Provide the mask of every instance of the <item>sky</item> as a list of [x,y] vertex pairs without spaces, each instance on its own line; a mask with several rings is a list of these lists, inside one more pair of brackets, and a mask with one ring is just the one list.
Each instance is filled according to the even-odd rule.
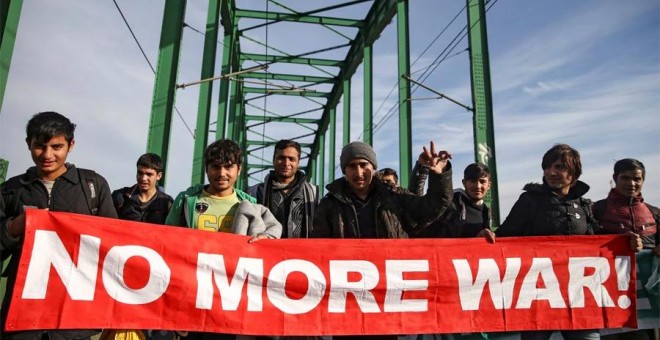
[[[613,162],[628,157],[640,159],[648,169],[643,193],[648,204],[660,205],[660,2],[656,0],[633,0],[624,4],[617,0],[551,1],[493,0],[487,18],[493,100],[496,155],[501,217],[505,217],[526,183],[542,181],[541,157],[555,143],[567,143],[581,151],[583,167],[581,180],[592,186],[586,197],[596,200],[604,198],[610,189]],[[68,159],[77,166],[96,170],[108,180],[112,190],[135,183],[135,161],[146,149],[154,76],[112,1],[24,1],[0,119],[0,157],[10,161],[8,176],[22,174],[32,163],[25,142],[25,124],[34,113],[50,110],[61,112],[77,124],[75,147]],[[413,0],[409,3],[411,70],[412,78],[471,107],[469,63],[465,39],[449,56],[435,67],[434,61],[467,22],[463,1]],[[412,115],[413,155],[432,140],[453,154],[455,188],[461,186],[462,169],[474,160],[471,112],[445,100],[425,99],[435,95],[423,89],[413,87]],[[379,166],[399,170],[398,127],[395,92],[388,96],[397,79],[396,26],[393,20],[374,45],[374,122],[379,123],[373,138]],[[173,196],[190,184],[193,138],[185,124],[194,129],[199,89],[192,87],[177,91],[176,105],[182,116],[174,116],[165,190]],[[162,0],[116,0],[153,66],[157,63],[163,4]],[[260,40],[293,54],[342,43],[339,36],[316,31],[316,27],[301,32],[284,23],[252,33]],[[185,29],[177,83],[199,80],[203,36],[190,29]],[[362,138],[362,66],[353,75],[351,93],[351,141]],[[187,1],[186,23],[200,30],[205,26],[207,1]],[[294,112],[303,105],[293,98],[254,100],[258,107],[279,112]],[[348,17],[362,18],[370,2],[340,12]],[[341,153],[342,102],[338,107],[336,158]],[[265,0],[242,1],[237,4],[246,8],[266,10]],[[241,41],[243,51],[263,53],[263,48],[246,39]],[[300,0],[283,2],[301,12],[311,3]],[[287,131],[262,131],[274,138],[287,138]],[[342,175],[337,168],[333,173],[326,171],[326,183]],[[270,150],[250,157],[271,158]],[[343,58],[345,49],[332,52]],[[284,66],[269,72],[287,72]],[[283,11],[270,2],[270,10]],[[387,120],[387,111],[396,113]]]

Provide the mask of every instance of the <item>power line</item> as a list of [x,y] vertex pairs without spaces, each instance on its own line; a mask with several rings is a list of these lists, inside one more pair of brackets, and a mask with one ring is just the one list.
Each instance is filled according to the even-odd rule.
[[[428,68],[421,74],[419,82],[424,82],[437,68],[440,64],[449,58],[462,53],[468,50],[467,48],[464,50],[452,55],[448,55],[464,40],[468,33],[467,31],[468,25],[466,24],[464,28],[459,32],[438,56],[429,67],[434,65],[429,72]],[[389,109],[384,117],[375,124],[374,129],[374,133],[378,130],[391,118],[398,107],[397,103]],[[499,0],[486,1],[486,5],[491,5],[485,9],[487,13]],[[416,86],[412,91],[413,94],[420,86]],[[465,7],[458,13],[460,14],[465,8]],[[444,53],[445,57],[443,59],[442,57]]]
[[[116,0],[113,1],[126,26],[130,32],[134,40],[153,73],[156,74],[155,68],[153,66],[137,38],[123,13]],[[192,137],[195,138],[195,136],[193,132],[186,122],[182,115],[176,106],[174,106],[175,111]]]

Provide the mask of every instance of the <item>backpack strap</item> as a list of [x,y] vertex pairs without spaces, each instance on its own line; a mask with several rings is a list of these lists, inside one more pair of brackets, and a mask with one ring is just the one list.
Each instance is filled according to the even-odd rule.
[[98,176],[93,170],[83,169],[78,168],[78,173],[81,186],[89,209],[92,215],[98,215],[99,200],[98,197],[98,190],[100,190],[100,186],[98,182]]

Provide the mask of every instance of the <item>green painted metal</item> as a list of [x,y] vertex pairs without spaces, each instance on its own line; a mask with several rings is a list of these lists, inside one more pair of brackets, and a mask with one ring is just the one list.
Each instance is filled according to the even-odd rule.
[[238,99],[239,89],[243,84],[232,81],[230,83],[230,94],[228,111],[227,116],[228,114],[226,133],[223,138],[234,139],[234,134],[236,118],[236,110]]
[[266,55],[246,53],[241,53],[240,56],[241,61],[249,60],[254,61],[263,61],[269,63],[284,63],[301,64],[310,65],[321,66],[344,67],[344,62],[342,61],[329,59],[315,58],[310,58],[291,56],[280,56]]
[[[329,136],[330,134],[329,143],[329,149],[328,166],[330,178],[330,181],[334,180],[335,176],[335,164],[336,158],[335,160],[336,142],[336,109],[331,109],[329,112],[330,117],[330,121]],[[322,193],[325,189],[324,187]]]
[[475,154],[476,161],[485,164],[489,167],[492,184],[491,189],[485,200],[491,208],[493,227],[498,227],[500,219],[496,160],[491,86],[485,5],[485,0],[466,0],[467,6],[468,23],[470,28],[468,32],[471,70],[472,96],[474,111],[473,121]]
[[[219,90],[218,107],[216,119],[216,140],[225,138],[227,131],[227,121],[228,105],[230,85],[230,80],[226,78],[220,79]],[[227,74],[231,72],[231,60],[232,48],[234,40],[234,36],[232,32],[234,30],[231,26],[228,33],[226,27],[223,42],[223,53],[221,69],[221,74]]]
[[[147,145],[147,151],[160,155],[163,160],[163,171],[167,177],[168,172],[166,172],[172,116],[175,99],[175,90],[180,48],[185,14],[186,0],[166,0],[161,33],[158,62],[153,97]],[[161,184],[165,186],[165,176],[161,180]]]
[[363,64],[364,80],[364,92],[363,105],[364,109],[363,126],[363,141],[369,145],[373,145],[373,71],[373,53],[371,44],[364,47],[364,60]]
[[[342,145],[345,145],[351,142],[350,132],[351,118],[351,83],[351,79],[344,79],[343,82],[343,123]],[[319,141],[320,144],[320,138]]]
[[[365,25],[359,31],[351,42],[351,46],[343,63],[343,66],[338,77],[342,79],[350,78],[362,61],[364,49],[364,45],[371,45],[380,35],[383,30],[392,20],[397,12],[397,0],[380,0],[374,2],[365,19]],[[321,119],[321,122],[318,129],[319,133],[326,131],[330,122],[330,110],[335,109],[343,93],[343,81],[337,81],[333,87]],[[314,141],[315,146],[311,149],[310,156],[312,160],[318,153],[319,149],[320,136],[318,134]]]
[[283,74],[265,73],[251,72],[248,72],[240,74],[240,78],[267,79],[276,80],[291,81],[315,83],[332,83],[336,80],[331,77],[312,76],[306,75]]
[[398,0],[397,5],[397,30],[398,52],[398,69],[399,75],[398,84],[399,122],[399,138],[400,158],[399,183],[408,183],[410,174],[412,167],[412,160],[411,117],[412,111],[410,99],[411,94],[410,83],[401,76],[410,76],[410,59],[409,36],[408,7],[408,1],[404,0]]
[[9,161],[4,159],[0,158],[0,184],[4,183],[6,179],[8,173]]
[[[205,173],[205,169],[203,163],[203,156],[205,148],[208,144],[209,124],[211,109],[213,82],[205,82],[200,84],[200,93],[198,103],[198,110],[195,134],[191,180],[192,185],[204,183]],[[209,0],[202,65],[200,79],[212,78],[214,74],[217,46],[217,42],[220,17],[220,0]]]
[[18,30],[19,20],[23,2],[23,0],[2,0],[0,3],[0,85],[0,112],[1,112],[12,56],[15,42]]
[[363,27],[363,22],[359,20],[348,19],[306,15],[289,13],[269,12],[241,9],[236,11],[236,16],[238,17],[256,19],[282,21],[291,21],[305,23],[331,25],[336,26],[359,27]]
[[318,163],[318,182],[319,187],[325,187],[325,144],[326,136],[324,135],[320,138],[321,144],[320,151],[318,157],[319,158]]
[[309,118],[300,118],[278,117],[274,117],[270,116],[268,117],[253,115],[246,115],[246,121],[254,121],[277,122],[285,122],[301,124],[318,124],[319,119]]
[[273,94],[294,96],[315,97],[328,97],[329,93],[317,91],[303,91],[284,89],[276,89],[274,88],[268,89],[252,87],[243,87],[244,93],[254,93]]

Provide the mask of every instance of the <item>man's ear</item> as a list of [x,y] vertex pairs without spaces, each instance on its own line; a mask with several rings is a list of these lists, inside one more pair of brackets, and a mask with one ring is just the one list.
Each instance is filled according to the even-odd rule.
[[69,144],[69,148],[68,152],[70,153],[73,149],[75,144],[75,138],[74,140],[73,138]]
[[163,175],[163,174],[162,170],[161,172],[158,172],[156,178],[157,181],[161,179]]
[[26,136],[26,139],[25,140],[29,150],[31,150],[31,140],[29,140]]

